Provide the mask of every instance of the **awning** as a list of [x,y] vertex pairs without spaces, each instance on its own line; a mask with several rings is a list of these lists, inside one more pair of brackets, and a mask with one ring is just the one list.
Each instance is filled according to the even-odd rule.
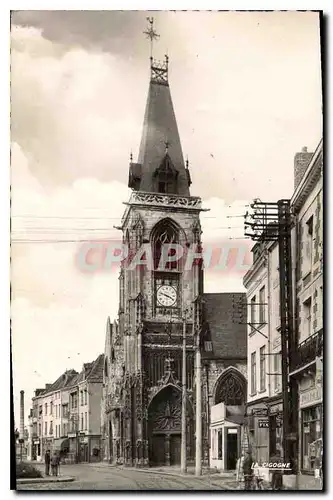
[[67,448],[68,450],[69,448],[69,439],[67,438],[63,438],[59,439],[55,439],[54,442],[54,449],[63,450]]
[[243,406],[226,406],[225,409],[226,413],[225,414],[225,419],[231,422],[240,425],[244,425],[245,409]]

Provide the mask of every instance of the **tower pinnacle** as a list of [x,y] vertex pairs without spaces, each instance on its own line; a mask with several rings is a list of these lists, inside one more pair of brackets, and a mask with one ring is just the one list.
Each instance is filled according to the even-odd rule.
[[147,17],[148,25],[147,30],[143,32],[150,41],[150,64],[151,76],[150,78],[151,82],[160,84],[164,85],[168,85],[168,68],[169,58],[166,54],[163,62],[155,60],[153,57],[153,46],[154,40],[157,40],[160,36],[154,28],[154,18]]
[[145,37],[150,39],[150,58],[152,62],[153,54],[153,44],[154,40],[159,38],[160,36],[154,29],[154,18],[152,17],[147,17],[147,20],[149,25],[147,29],[147,31],[142,32],[147,35]]

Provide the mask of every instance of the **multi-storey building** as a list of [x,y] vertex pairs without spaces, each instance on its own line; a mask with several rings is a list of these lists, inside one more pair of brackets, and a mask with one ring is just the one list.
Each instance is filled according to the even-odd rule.
[[253,264],[244,277],[244,285],[247,289],[248,327],[248,398],[247,408],[249,437],[254,458],[260,463],[269,461],[269,457],[282,447],[282,416],[281,349],[280,326],[278,246],[276,242],[257,242],[253,248]]
[[289,371],[289,376],[298,382],[298,459],[299,469],[307,479],[307,484],[310,484],[309,478],[314,475],[314,470],[318,468],[322,447],[323,413],[322,371],[323,349],[323,148],[322,140],[311,157],[311,162],[303,160],[304,151],[295,156],[295,189],[291,202],[295,223],[293,231],[294,247],[294,280],[295,328],[297,347]]
[[[202,461],[223,469],[234,468],[241,449],[241,427],[246,399],[246,312],[241,304],[243,319],[233,318],[233,303],[238,307],[243,294],[203,294],[203,271],[197,256],[187,266],[185,256],[194,255],[201,247],[201,229],[199,216],[202,209],[201,199],[190,194],[191,178],[188,165],[184,160],[168,80],[168,58],[162,63],[151,60],[151,75],[138,162],[130,162],[129,187],[133,190],[122,220],[123,243],[129,248],[128,260],[122,262],[119,280],[119,320],[112,325],[108,319],[105,349],[104,384],[102,412],[104,459],[114,463],[129,465],[179,464],[181,455],[182,375],[182,339],[184,332],[186,339],[186,406],[187,440],[186,453],[188,460],[194,460],[195,450],[196,383],[194,356],[199,344],[202,361],[200,368],[202,401],[200,414],[202,418]],[[184,257],[160,266],[164,245],[178,245],[184,251]],[[144,266],[137,260],[141,258],[145,260]]]
[[33,460],[42,460],[47,448],[51,451],[55,449],[61,451],[62,456],[70,461],[85,461],[100,460],[100,412],[103,372],[104,355],[100,355],[94,362],[84,364],[82,370],[79,374],[74,370],[68,370],[64,373],[52,384],[47,384],[45,389],[36,389],[29,420],[30,422],[32,447],[31,456]]
[[[292,351],[288,368],[290,378],[298,381],[298,398],[292,403],[297,406],[298,418],[298,434],[289,438],[297,440],[298,458],[298,472],[312,474],[317,463],[316,456],[320,453],[322,442],[322,372],[323,284],[322,269],[323,257],[322,244],[323,240],[322,163],[322,141],[314,153],[310,153],[305,148],[295,156],[294,174],[295,180],[295,189],[291,201],[293,224],[291,232],[292,252],[292,291],[295,322],[293,326],[293,334],[296,339],[296,350],[291,346]],[[277,241],[256,243],[253,248],[253,264],[244,277],[244,284],[247,290],[248,322],[248,402],[247,409],[252,450],[256,459],[263,463],[279,449],[285,457],[282,447],[283,426],[281,343],[279,250]],[[300,479],[309,486],[310,482]]]

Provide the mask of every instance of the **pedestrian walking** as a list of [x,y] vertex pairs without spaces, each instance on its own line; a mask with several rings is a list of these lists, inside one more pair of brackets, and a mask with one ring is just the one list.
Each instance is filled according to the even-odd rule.
[[54,451],[52,456],[51,461],[52,474],[53,476],[57,476],[58,475],[59,457],[56,451]]
[[50,475],[50,450],[47,450],[44,457],[45,467],[45,475],[48,476]]
[[245,490],[251,490],[253,485],[253,472],[252,468],[253,460],[251,450],[248,450],[245,455],[245,457],[243,463],[243,470],[245,485]]

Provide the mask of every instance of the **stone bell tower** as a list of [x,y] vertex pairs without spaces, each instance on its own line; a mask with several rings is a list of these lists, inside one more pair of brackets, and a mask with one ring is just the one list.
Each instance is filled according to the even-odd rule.
[[[133,189],[121,222],[123,242],[128,248],[128,257],[122,264],[119,280],[119,312],[117,338],[117,350],[121,345],[122,355],[114,357],[114,365],[122,363],[117,372],[120,376],[113,380],[109,398],[107,423],[109,432],[119,444],[116,455],[111,457],[111,461],[132,465],[159,464],[170,465],[180,463],[181,445],[181,415],[182,339],[184,328],[186,333],[187,439],[187,459],[194,459],[193,429],[195,416],[195,404],[193,396],[194,342],[200,319],[199,297],[202,293],[203,277],[195,252],[201,247],[201,230],[199,216],[201,209],[201,199],[190,195],[191,180],[188,165],[184,160],[169,84],[168,72],[169,60],[167,55],[162,63],[150,57],[150,79],[140,149],[136,163],[131,155],[128,186]],[[157,36],[149,19],[150,27],[146,33],[152,41]],[[121,437],[117,431],[121,426]]]

